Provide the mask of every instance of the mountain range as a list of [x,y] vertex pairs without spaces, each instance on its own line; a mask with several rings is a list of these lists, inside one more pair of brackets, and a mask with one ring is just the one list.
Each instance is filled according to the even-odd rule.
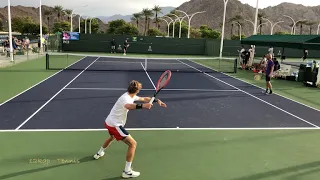
[[[107,23],[114,20],[122,19],[126,21],[126,22],[130,22],[131,20],[132,15],[127,15],[115,14],[117,15],[107,16],[99,16],[97,17],[103,21],[103,22]],[[159,17],[163,16],[170,13],[171,11],[175,9],[175,7],[171,7],[169,6],[167,7],[159,7],[162,9],[160,14]]]
[[[285,21],[274,26],[274,32],[282,31],[283,32],[290,33],[293,22],[290,18],[283,16],[287,15],[291,17],[296,21],[306,19],[306,20],[302,25],[302,34],[311,34],[316,34],[317,28],[320,21],[320,6],[316,6],[312,7],[299,4],[287,3],[282,3],[276,6],[259,9],[259,13],[260,17],[264,17],[271,21],[274,25],[274,22]],[[196,15],[192,20],[192,27],[199,27],[202,25],[206,25],[221,32],[221,27],[223,19],[224,3],[222,0],[192,0],[182,4],[177,9],[185,11],[189,14],[199,11],[206,11],[206,13]],[[227,37],[231,37],[232,30],[234,34],[238,34],[239,25],[234,25],[232,29],[232,20],[239,16],[243,19],[238,20],[242,26],[242,32],[247,36],[253,35],[254,26],[249,21],[254,22],[255,8],[247,4],[244,4],[237,0],[232,0],[227,3],[226,20],[226,30],[225,32]],[[261,30],[263,34],[271,34],[271,26],[268,20],[260,18],[263,24]],[[299,25],[296,29],[296,34],[300,34],[300,30],[301,26]],[[260,19],[258,23],[260,25]]]
[[[259,17],[265,17],[273,23],[280,21],[285,21],[274,26],[274,32],[283,32],[290,33],[293,22],[290,18],[283,16],[287,15],[291,17],[296,21],[305,19],[306,21],[296,27],[296,34],[316,34],[320,18],[320,6],[313,6],[313,7],[290,3],[281,3],[280,5],[259,9]],[[186,11],[189,15],[190,14],[200,11],[206,11],[205,13],[196,15],[192,18],[191,25],[194,28],[198,28],[202,25],[207,25],[211,28],[221,31],[223,16],[224,2],[221,0],[191,0],[184,3],[175,9]],[[225,34],[226,38],[230,38],[232,34],[237,35],[240,29],[237,24],[232,25],[232,21],[236,21],[240,23],[242,32],[244,35],[249,36],[253,34],[253,25],[248,21],[254,21],[255,7],[242,3],[238,0],[230,0],[227,5],[226,22]],[[13,17],[20,16],[29,16],[37,22],[39,22],[38,14],[39,8],[19,6],[14,6],[11,8]],[[115,15],[110,17],[100,17],[99,23],[101,27],[100,29],[104,31],[106,30],[108,26],[106,22],[117,19],[122,19],[135,25],[135,22],[130,21],[132,15]],[[262,24],[264,24],[257,30],[263,34],[270,34],[271,26],[269,22],[264,19],[259,18]],[[4,20],[4,23],[7,19],[7,7],[3,8],[0,8],[0,18]],[[173,7],[162,7],[162,15],[167,14],[175,8]],[[144,25],[143,17],[140,21],[139,28],[142,32]],[[166,23],[162,22],[161,25],[161,30],[166,33]],[[56,21],[56,16],[53,15],[49,23],[51,24]],[[78,15],[73,20],[74,25],[78,23]],[[52,9],[52,7],[43,6],[43,10],[48,9]],[[44,24],[48,24],[48,22],[44,20]],[[151,27],[154,27],[154,23],[151,23]],[[68,19],[65,16],[61,18]]]

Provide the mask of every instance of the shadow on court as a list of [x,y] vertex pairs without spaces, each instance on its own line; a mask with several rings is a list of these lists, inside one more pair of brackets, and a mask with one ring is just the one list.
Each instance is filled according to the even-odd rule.
[[[0,176],[0,180],[5,179],[13,178],[14,177],[21,176],[25,175],[39,172],[48,170],[65,166],[73,165],[77,165],[74,163],[66,163],[64,164],[60,164],[47,167],[38,168],[34,169],[21,171],[8,174]],[[86,163],[94,160],[92,156],[87,156],[80,159],[78,160],[81,162],[77,164]]]
[[[259,180],[267,178],[271,178],[275,176],[283,175],[284,174],[291,173],[312,168],[319,167],[320,167],[320,161],[316,161],[310,163],[294,166],[293,166],[286,168],[275,170],[270,171],[262,173],[259,173],[251,175],[238,178],[230,179],[231,180]],[[313,173],[319,171],[320,171],[320,169],[318,168],[318,169],[310,171],[304,173],[300,173],[292,176],[288,179],[292,180],[296,178],[300,179],[302,179],[297,176],[301,176],[301,174]]]
[[288,180],[299,180],[304,179],[304,176],[320,172],[320,168],[318,168],[308,171],[300,173],[298,173],[294,175],[287,177]]
[[123,179],[120,175],[119,177],[113,177],[101,179],[104,180],[123,180],[124,178]]

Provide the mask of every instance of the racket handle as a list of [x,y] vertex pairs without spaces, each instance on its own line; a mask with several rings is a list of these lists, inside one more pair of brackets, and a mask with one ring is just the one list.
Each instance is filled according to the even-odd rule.
[[153,104],[153,102],[155,99],[155,97],[152,97],[149,103],[152,104]]

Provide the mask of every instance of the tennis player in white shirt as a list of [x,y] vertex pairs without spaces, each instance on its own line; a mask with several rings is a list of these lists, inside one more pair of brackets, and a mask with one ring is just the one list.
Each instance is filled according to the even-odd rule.
[[[105,149],[116,139],[118,141],[122,141],[128,145],[128,149],[126,157],[126,162],[124,171],[122,173],[122,178],[129,178],[138,177],[141,173],[132,170],[131,165],[133,161],[137,143],[132,136],[128,133],[124,127],[126,123],[129,110],[144,109],[150,110],[153,105],[149,103],[151,99],[150,97],[142,97],[136,96],[142,88],[142,84],[139,82],[134,80],[129,83],[128,91],[123,94],[117,101],[105,121],[105,126],[109,132],[110,136],[104,143],[100,149],[94,156],[95,160],[101,158],[104,154]],[[156,102],[162,107],[167,107],[167,105],[160,100],[155,98],[155,102]],[[134,103],[135,101],[144,102],[144,104]]]

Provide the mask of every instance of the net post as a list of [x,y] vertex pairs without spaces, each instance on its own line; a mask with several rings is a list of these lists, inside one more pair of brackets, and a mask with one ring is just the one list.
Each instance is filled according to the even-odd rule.
[[68,60],[69,56],[67,52],[66,65],[67,68],[68,66],[69,60],[68,62],[69,58]]
[[146,71],[147,69],[147,57],[145,60],[144,67]]
[[50,54],[46,53],[46,70],[49,70],[49,55]]
[[234,73],[237,73],[237,71],[238,59],[236,57],[234,64]]
[[219,58],[219,62],[218,71],[221,71],[221,62],[222,58]]

